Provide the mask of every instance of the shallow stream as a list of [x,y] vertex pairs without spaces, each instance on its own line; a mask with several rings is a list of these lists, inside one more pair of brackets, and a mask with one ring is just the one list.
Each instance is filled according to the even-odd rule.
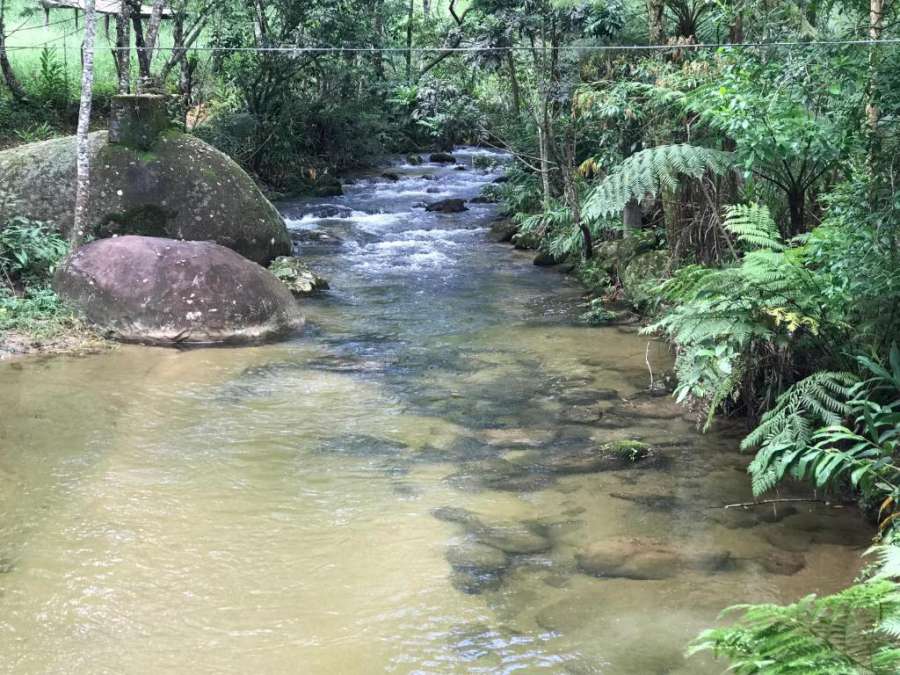
[[[305,303],[306,332],[280,343],[241,349],[172,350],[132,347],[81,358],[34,359],[0,365],[0,671],[14,673],[377,673],[537,672],[634,674],[722,672],[723,664],[683,655],[685,645],[728,604],[791,600],[809,592],[831,592],[852,579],[870,534],[854,513],[803,503],[747,511],[720,507],[751,499],[737,428],[701,435],[668,398],[648,396],[648,361],[657,375],[671,366],[667,349],[628,328],[589,328],[578,322],[582,290],[560,272],[534,267],[527,255],[486,239],[495,207],[481,203],[460,214],[424,213],[417,202],[473,196],[500,173],[471,166],[478,149],[456,151],[464,167],[394,164],[400,180],[362,176],[338,198],[281,204],[304,258],[331,282],[331,291]],[[625,455],[613,441],[648,442],[652,451]]]

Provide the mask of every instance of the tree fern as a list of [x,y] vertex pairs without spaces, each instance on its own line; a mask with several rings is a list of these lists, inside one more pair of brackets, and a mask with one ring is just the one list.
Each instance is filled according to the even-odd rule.
[[785,247],[783,243],[777,226],[772,218],[768,208],[764,205],[757,204],[739,205],[726,206],[726,216],[724,222],[725,229],[735,235],[740,242],[753,248],[767,249],[773,251],[783,251]]
[[686,144],[657,146],[635,153],[622,162],[603,180],[590,191],[583,212],[585,217],[592,220],[602,218],[622,211],[628,202],[655,195],[663,188],[675,188],[682,177],[701,178],[707,171],[720,175],[728,171],[733,165],[732,153]]

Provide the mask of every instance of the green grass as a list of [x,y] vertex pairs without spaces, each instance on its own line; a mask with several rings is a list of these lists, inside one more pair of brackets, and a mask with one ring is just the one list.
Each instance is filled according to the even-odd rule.
[[[29,92],[41,79],[41,54],[44,47],[53,51],[55,58],[62,66],[62,70],[67,82],[68,95],[73,100],[79,96],[81,69],[80,52],[84,29],[84,13],[79,14],[78,28],[75,27],[74,10],[66,8],[55,9],[50,11],[50,25],[45,29],[43,11],[34,0],[10,0],[7,7],[8,55],[14,71]],[[111,19],[108,37],[105,28],[104,15],[98,15],[98,27],[95,54],[95,94],[112,94],[116,92],[117,76],[112,49],[115,45],[115,20]],[[160,33],[160,45],[171,46],[171,27],[164,21]],[[136,57],[132,56],[132,66],[136,74]],[[168,54],[157,54],[157,61],[161,61]]]

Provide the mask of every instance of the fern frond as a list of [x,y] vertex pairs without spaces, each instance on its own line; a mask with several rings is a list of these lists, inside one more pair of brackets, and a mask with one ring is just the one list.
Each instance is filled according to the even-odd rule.
[[771,215],[767,206],[754,203],[745,205],[739,204],[726,207],[725,219],[723,225],[725,229],[735,235],[739,242],[754,248],[765,249],[772,251],[783,251],[785,247],[782,241],[780,233]]
[[602,181],[590,191],[583,209],[583,217],[593,220],[612,215],[623,210],[628,202],[654,196],[664,187],[676,188],[681,177],[701,178],[707,171],[718,175],[726,173],[734,164],[732,153],[684,144],[658,146],[635,153],[622,162]]

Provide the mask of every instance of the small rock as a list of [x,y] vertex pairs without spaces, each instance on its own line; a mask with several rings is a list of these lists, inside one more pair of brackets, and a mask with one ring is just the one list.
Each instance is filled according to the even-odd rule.
[[297,297],[309,295],[316,291],[328,289],[330,284],[325,279],[316,275],[301,259],[294,257],[282,256],[275,259],[269,267],[269,271],[286,285],[291,292]]
[[488,236],[490,240],[500,243],[511,241],[513,237],[517,232],[519,227],[515,222],[510,219],[505,218],[492,224]]
[[756,560],[764,570],[771,574],[790,576],[795,574],[801,570],[806,566],[805,556],[801,553],[775,550]]
[[468,210],[465,206],[465,200],[461,199],[447,199],[434,202],[426,206],[426,211],[432,212],[451,213],[456,213]]
[[396,182],[400,180],[400,175],[395,172],[382,172],[381,177],[387,180],[392,182]]
[[576,562],[581,571],[592,576],[612,578],[625,578],[637,580],[658,580],[670,578],[684,571],[693,570],[713,573],[733,568],[734,563],[730,552],[716,550],[683,552],[670,545],[652,540],[639,538],[615,538],[591,546],[583,553],[576,555]]
[[479,195],[469,200],[470,203],[477,204],[487,204],[496,203],[496,199],[490,196],[486,195]]
[[499,573],[506,569],[509,564],[507,556],[504,552],[496,548],[472,541],[466,541],[462,543],[450,546],[445,553],[445,558],[456,571],[467,571],[481,574],[488,573]]
[[421,155],[415,154],[410,154],[406,156],[406,162],[411,165],[416,166],[423,164],[423,159]]
[[467,169],[468,168],[462,165],[458,165],[454,167],[455,172],[456,171],[466,171]]
[[538,266],[545,267],[557,265],[561,262],[558,258],[544,251],[539,251],[533,260],[533,265]]
[[429,161],[433,163],[456,163],[456,158],[452,154],[444,152],[434,152],[429,157]]
[[501,175],[503,176],[499,176],[492,181],[492,183],[496,184],[500,184],[505,183],[509,181],[509,177],[505,175]]

